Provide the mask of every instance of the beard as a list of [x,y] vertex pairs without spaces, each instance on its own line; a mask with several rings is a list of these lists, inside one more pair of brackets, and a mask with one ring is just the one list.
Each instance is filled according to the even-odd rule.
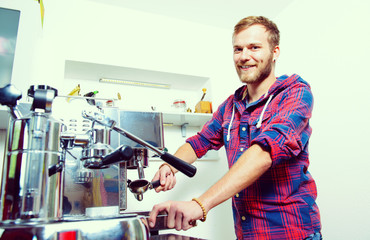
[[249,73],[244,73],[240,71],[238,71],[238,74],[241,82],[248,84],[255,84],[263,82],[271,73],[272,69],[272,63],[273,55],[271,54],[268,58],[266,62],[267,63],[259,63],[263,65],[258,65],[259,67],[255,68],[253,72]]

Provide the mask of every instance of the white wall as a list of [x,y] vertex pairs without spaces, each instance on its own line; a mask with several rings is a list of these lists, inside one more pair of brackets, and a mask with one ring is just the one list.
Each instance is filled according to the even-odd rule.
[[[369,86],[367,76],[370,36],[368,11],[370,4],[365,0],[355,0],[348,2],[330,0],[297,1],[287,7],[275,20],[281,31],[281,55],[277,65],[278,73],[298,73],[311,84],[315,99],[314,115],[312,119],[313,135],[310,142],[311,163],[310,170],[318,185],[318,202],[321,212],[324,238],[329,239],[370,239],[370,233],[367,228],[370,211],[370,194],[367,176],[367,170],[370,166],[367,137],[370,133],[367,126],[370,96],[366,91]],[[209,77],[212,83],[214,107],[216,106],[238,86],[238,81],[232,65],[230,31],[212,28],[155,15],[146,14],[125,9],[81,0],[53,1],[45,1],[46,10],[44,28],[41,29],[37,1],[3,0],[0,6],[23,10],[21,19],[14,66],[13,83],[24,92],[30,84],[37,83],[49,84],[59,89],[61,93],[66,94],[79,82],[70,80],[64,81],[64,63],[66,59]],[[198,173],[193,181],[179,175],[179,183],[177,191],[155,194],[151,192],[144,196],[145,211],[155,202],[165,199],[187,200],[200,194],[226,171],[226,162],[221,152],[222,160],[197,163]],[[212,239],[234,239],[230,201],[211,211],[208,221],[191,230],[181,234]],[[128,205],[134,208],[141,207],[131,199]],[[148,177],[156,170],[151,170],[147,172]],[[155,162],[152,169],[156,168],[160,164]],[[181,142],[181,138],[175,141]]]
[[365,0],[341,1],[328,0],[324,1],[315,0],[311,1],[296,1],[286,8],[276,20],[282,33],[281,46],[281,56],[278,62],[278,71],[282,73],[298,73],[311,84],[314,96],[315,103],[312,121],[313,133],[310,143],[310,157],[311,165],[309,169],[318,184],[318,202],[321,213],[324,239],[370,239],[369,222],[368,217],[370,213],[370,193],[368,171],[370,164],[369,142],[368,137],[370,133],[369,123],[370,97],[368,90],[370,86],[368,71],[369,67],[370,45],[370,18],[368,14],[370,7],[370,2]]

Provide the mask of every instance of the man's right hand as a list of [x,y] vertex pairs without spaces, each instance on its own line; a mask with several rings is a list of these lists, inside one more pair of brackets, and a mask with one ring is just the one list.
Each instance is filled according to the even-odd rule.
[[[160,179],[160,181],[161,185],[155,189],[156,191],[157,192],[170,190],[174,187],[176,183],[176,179],[175,175],[178,171],[167,163],[163,164],[162,164],[160,168],[155,175],[153,179],[153,181]],[[175,152],[174,156],[183,160],[191,164],[197,159],[197,156],[191,145],[189,143],[185,143]]]
[[176,182],[176,178],[169,165],[165,164],[163,165],[162,165],[155,175],[152,181],[158,180],[159,178],[160,182],[160,186],[155,189],[156,192],[172,190],[171,189],[175,186]]

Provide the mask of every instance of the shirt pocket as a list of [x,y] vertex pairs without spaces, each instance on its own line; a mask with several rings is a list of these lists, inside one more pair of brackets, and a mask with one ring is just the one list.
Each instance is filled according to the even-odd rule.
[[223,137],[226,150],[227,149],[236,149],[238,148],[239,136],[239,127],[240,123],[237,121],[235,121],[231,122],[231,128],[230,125],[230,121],[225,121],[222,125],[223,133]]
[[258,116],[251,118],[250,127],[250,132],[251,140],[255,139],[271,121],[273,115],[271,110],[267,110],[269,111],[265,111],[262,117],[262,121],[260,126],[258,129],[257,126],[260,121],[260,116]]

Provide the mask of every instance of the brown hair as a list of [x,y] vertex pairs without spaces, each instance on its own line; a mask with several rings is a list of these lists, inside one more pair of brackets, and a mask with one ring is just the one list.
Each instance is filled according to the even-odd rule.
[[240,20],[235,26],[234,29],[233,37],[237,34],[241,32],[243,30],[253,25],[261,25],[265,27],[269,34],[268,41],[270,45],[271,50],[273,50],[275,46],[278,46],[280,41],[280,33],[278,29],[276,24],[267,18],[262,16],[250,16]]

